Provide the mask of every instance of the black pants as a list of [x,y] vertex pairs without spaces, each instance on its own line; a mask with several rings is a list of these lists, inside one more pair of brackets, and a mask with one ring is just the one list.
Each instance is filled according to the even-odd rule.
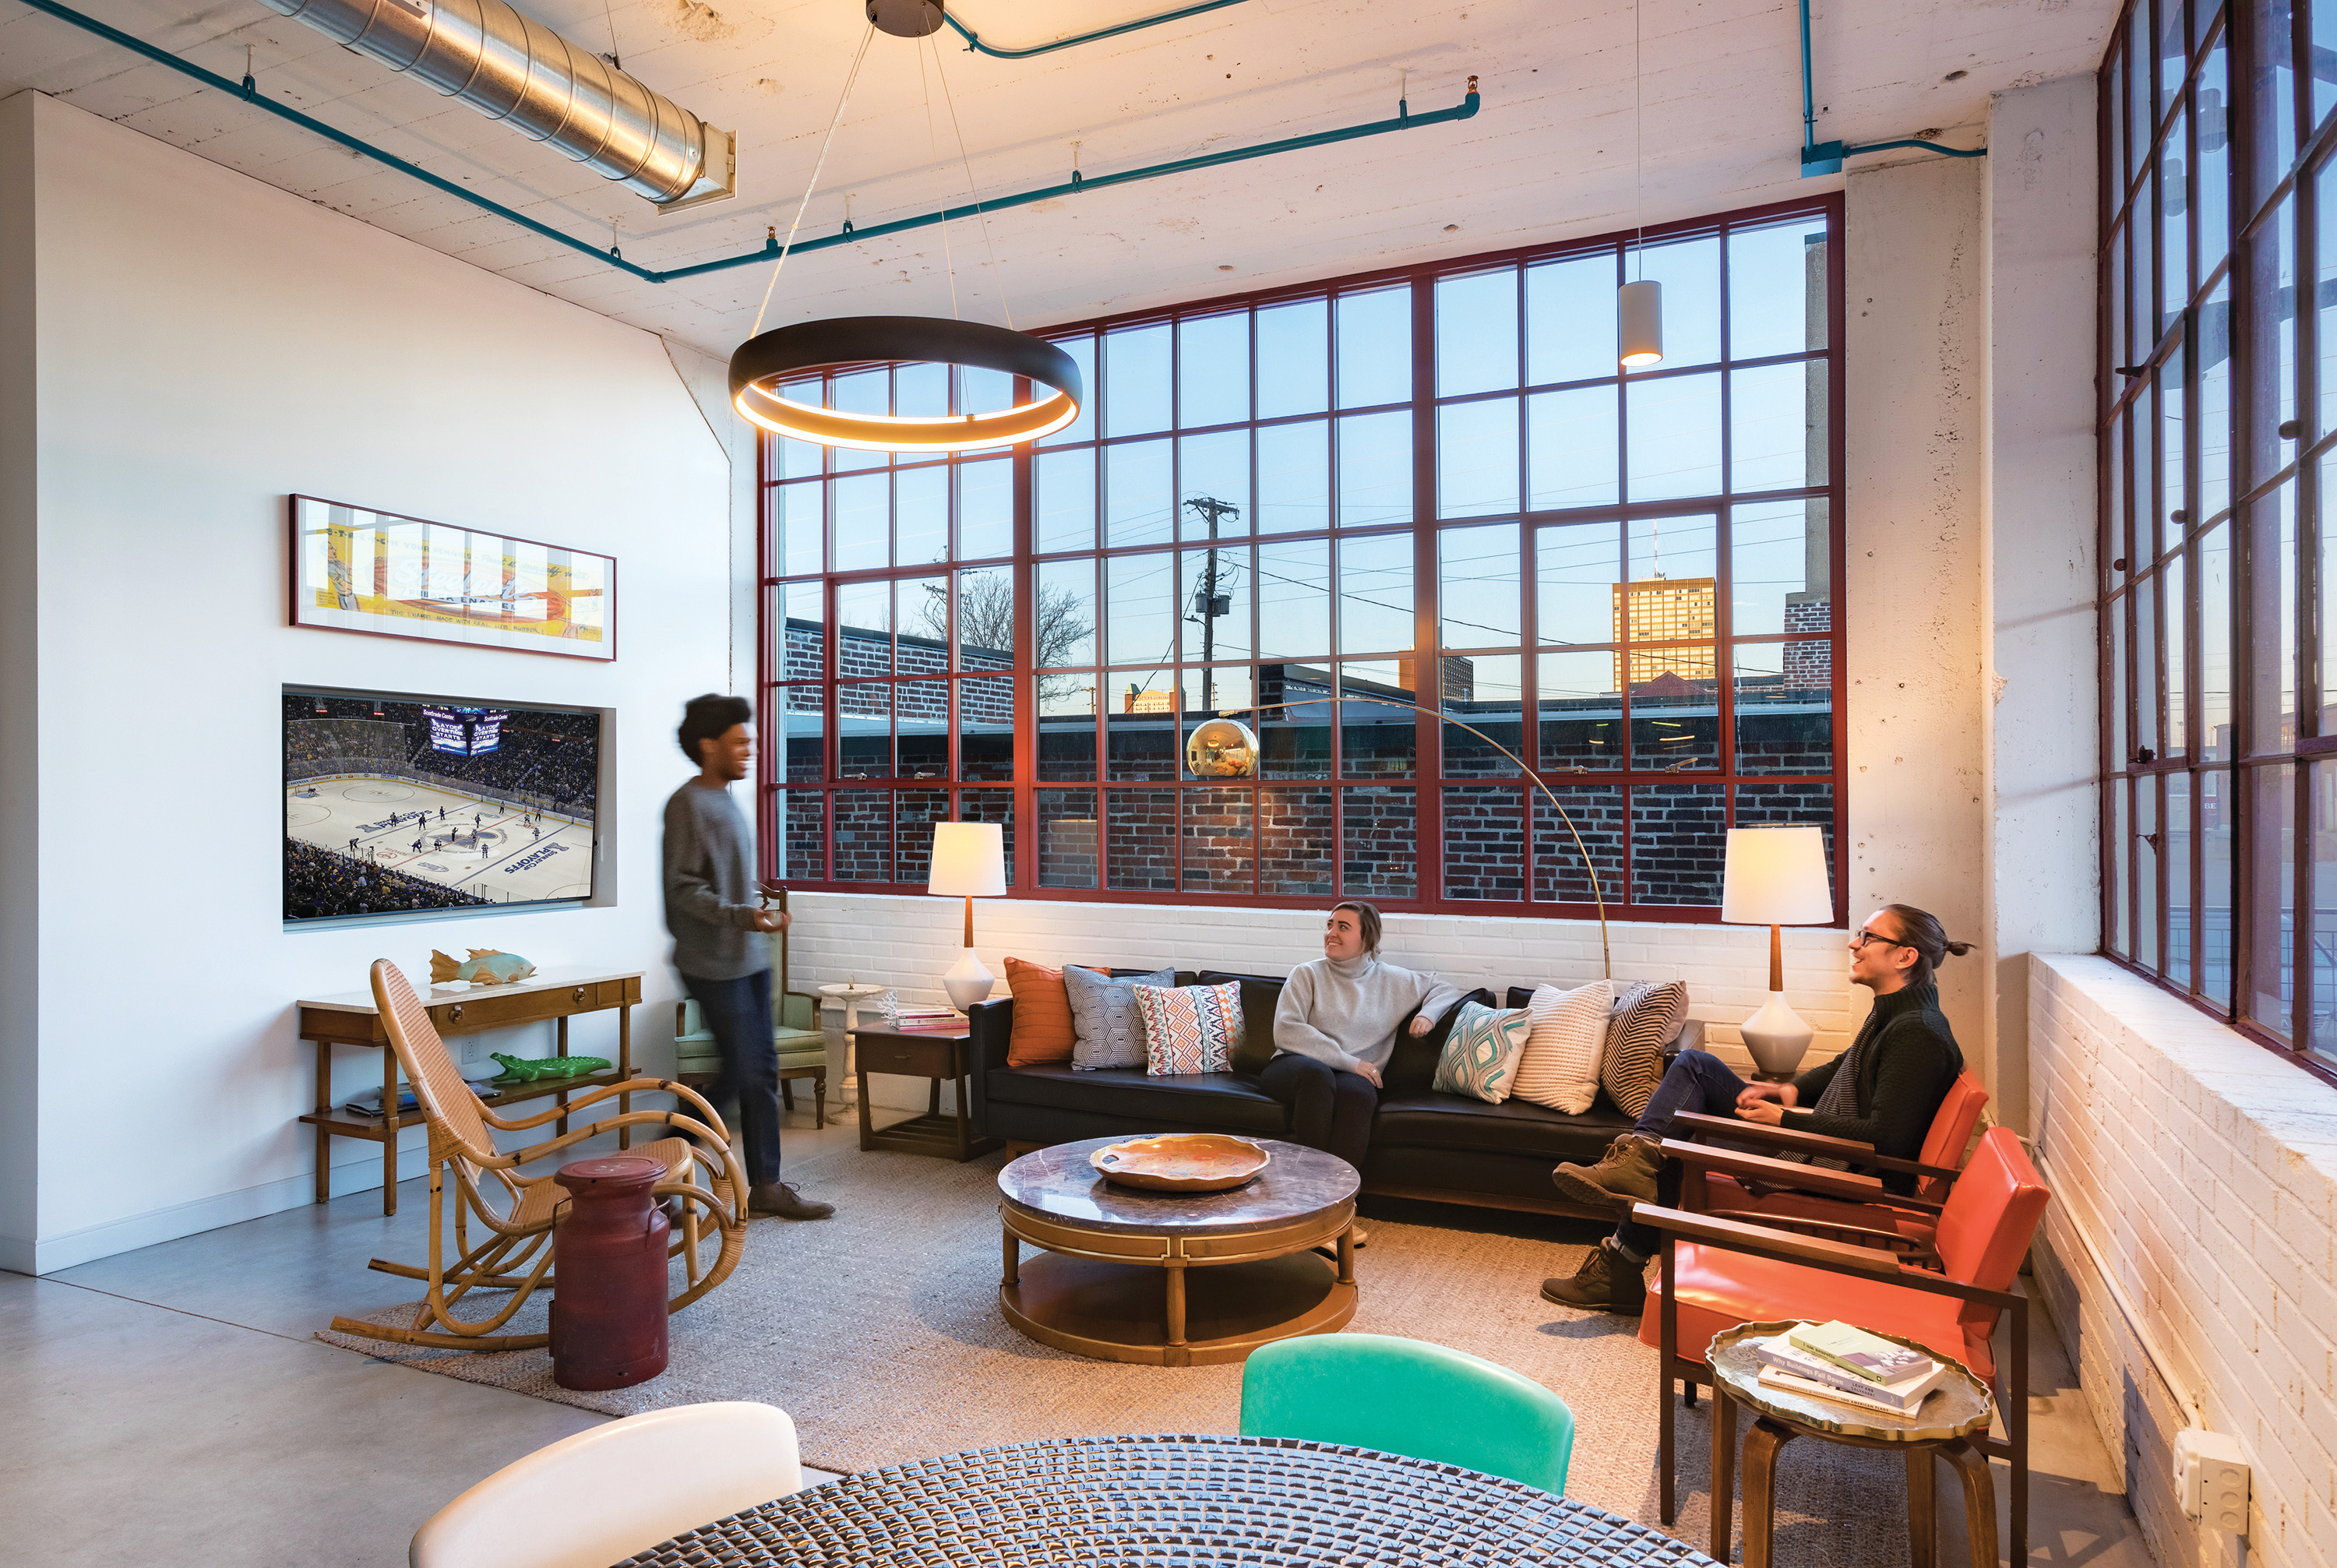
[[1336,1070],[1312,1057],[1286,1051],[1276,1054],[1259,1075],[1259,1085],[1266,1093],[1292,1110],[1292,1137],[1296,1142],[1337,1156],[1360,1171],[1367,1149],[1379,1092],[1369,1081],[1355,1073]]
[[771,973],[768,970],[738,979],[711,980],[682,975],[683,985],[699,1004],[707,1027],[714,1035],[722,1063],[721,1076],[703,1095],[719,1114],[736,1096],[747,1176],[751,1186],[767,1185],[779,1181],[781,1118],[770,996]]

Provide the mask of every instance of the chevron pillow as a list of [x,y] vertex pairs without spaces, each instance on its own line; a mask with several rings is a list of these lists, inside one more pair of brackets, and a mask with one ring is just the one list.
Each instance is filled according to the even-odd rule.
[[1531,1014],[1526,1009],[1497,1011],[1471,1000],[1460,1004],[1437,1066],[1432,1086],[1435,1092],[1466,1094],[1489,1103],[1500,1104],[1510,1093],[1511,1078],[1531,1027]]
[[1645,1110],[1665,1071],[1664,1049],[1682,1033],[1690,1000],[1686,984],[1675,982],[1643,982],[1629,985],[1617,995],[1608,1020],[1604,1052],[1599,1067],[1600,1083],[1626,1115],[1638,1117]]
[[1238,982],[1228,982],[1214,985],[1171,988],[1142,985],[1133,987],[1145,1038],[1147,1073],[1153,1075],[1183,1075],[1230,1072],[1232,1052],[1243,1035],[1243,1016]]

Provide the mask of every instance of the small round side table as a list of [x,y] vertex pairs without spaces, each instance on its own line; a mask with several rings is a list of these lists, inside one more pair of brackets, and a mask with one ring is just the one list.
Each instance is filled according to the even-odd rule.
[[824,1005],[838,1007],[844,1013],[843,1039],[845,1046],[841,1083],[830,1124],[842,1124],[846,1112],[856,1106],[858,1097],[857,1078],[855,1070],[858,1005],[866,999],[881,995],[893,987],[852,982],[824,985],[817,987],[821,995],[829,1000]]
[[[1756,1416],[1745,1446],[1744,1557],[1745,1568],[1773,1568],[1775,1453],[1795,1437],[1809,1436],[1860,1447],[1902,1449],[1907,1463],[1910,1559],[1912,1568],[1933,1568],[1935,1558],[1933,1455],[1947,1459],[1961,1479],[1973,1568],[1996,1568],[1999,1549],[1993,1487],[1987,1455],[1968,1439],[1990,1424],[1993,1403],[1988,1387],[1961,1364],[1913,1416],[1903,1417],[1760,1384],[1755,1342],[1785,1334],[1796,1326],[1794,1322],[1749,1323],[1716,1336],[1706,1357],[1714,1378],[1711,1555],[1723,1564],[1729,1561],[1736,1405],[1743,1405]],[[1916,1342],[1886,1334],[1878,1336],[1935,1357],[1937,1353]]]

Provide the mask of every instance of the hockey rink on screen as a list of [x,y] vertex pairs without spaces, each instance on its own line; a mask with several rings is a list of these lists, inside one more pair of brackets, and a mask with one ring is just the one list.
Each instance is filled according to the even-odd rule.
[[592,891],[592,828],[557,815],[543,815],[507,802],[400,779],[341,777],[304,781],[286,788],[286,836],[297,841],[499,902],[587,897]]

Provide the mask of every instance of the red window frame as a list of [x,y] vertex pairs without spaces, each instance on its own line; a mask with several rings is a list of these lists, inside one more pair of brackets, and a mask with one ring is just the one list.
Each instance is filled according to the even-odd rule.
[[[1010,895],[1022,898],[1173,905],[1204,903],[1266,907],[1315,907],[1331,897],[1365,897],[1389,911],[1579,919],[1595,913],[1590,898],[1536,899],[1538,865],[1555,861],[1556,874],[1580,881],[1580,861],[1564,830],[1541,819],[1548,803],[1514,772],[1504,776],[1450,775],[1424,764],[1444,759],[1435,718],[1414,714],[1415,755],[1423,761],[1411,777],[1336,776],[1321,779],[1247,780],[1239,787],[1254,792],[1248,819],[1252,887],[1257,886],[1259,804],[1256,791],[1294,787],[1326,790],[1335,803],[1328,859],[1336,875],[1346,858],[1345,814],[1348,790],[1391,785],[1413,790],[1415,896],[1401,897],[1372,887],[1351,893],[1342,874],[1335,893],[1228,892],[1189,886],[1185,866],[1182,791],[1226,789],[1221,783],[1191,779],[1178,767],[1172,779],[1114,780],[1105,776],[1108,737],[1099,718],[1097,779],[1088,782],[1038,779],[1038,720],[1032,648],[1034,565],[1032,504],[1033,448],[1027,445],[1012,447],[1013,551],[1003,562],[1013,573],[1018,631],[1013,664],[1013,777],[1011,782],[983,783],[960,781],[958,725],[950,725],[949,763],[939,779],[845,780],[838,775],[836,707],[838,631],[836,586],[842,584],[943,576],[983,563],[949,563],[822,573],[824,748],[826,776],[816,785],[789,785],[781,780],[782,748],[776,740],[760,750],[758,829],[764,873],[782,875],[779,804],[787,797],[817,796],[822,877],[787,876],[789,886],[807,889],[892,894],[922,890],[923,877],[904,877],[916,858],[912,848],[896,846],[893,880],[859,880],[835,877],[836,795],[841,790],[873,788],[894,795],[895,824],[910,820],[898,808],[913,796],[925,820],[1000,815],[1000,802],[1011,802]],[[1639,765],[1580,774],[1538,767],[1533,774],[1566,799],[1572,792],[1613,790],[1618,808],[1614,861],[1609,862],[1602,848],[1600,886],[1611,917],[1698,924],[1717,922],[1717,849],[1708,844],[1714,904],[1642,903],[1631,897],[1632,805],[1639,791],[1656,788],[1700,788],[1716,790],[1725,812],[1709,826],[1734,822],[1742,789],[1814,783],[1831,790],[1836,924],[1846,919],[1847,836],[1843,832],[1849,779],[1843,720],[1846,687],[1843,581],[1846,526],[1843,502],[1843,203],[1838,194],[1756,207],[1647,229],[1648,244],[1737,227],[1764,226],[1800,216],[1824,219],[1828,229],[1825,348],[1770,358],[1822,360],[1827,365],[1827,483],[1756,494],[1765,499],[1824,500],[1827,505],[1832,603],[1830,630],[1822,634],[1831,665],[1831,771],[1801,775],[1739,774],[1734,769],[1736,727],[1730,652],[1740,642],[1790,642],[1793,633],[1732,638],[1727,533],[1717,532],[1717,629],[1711,642],[1717,653],[1717,767],[1685,772]],[[1469,256],[1420,266],[1376,270],[1266,290],[1224,295],[1148,311],[1126,313],[1038,329],[1043,337],[1060,336],[1105,330],[1400,284],[1411,285],[1413,387],[1412,521],[1378,530],[1336,527],[1273,539],[1351,538],[1378,532],[1412,535],[1415,603],[1413,660],[1441,658],[1438,565],[1439,538],[1454,527],[1511,523],[1520,528],[1524,626],[1520,645],[1525,678],[1520,710],[1524,756],[1535,763],[1533,676],[1538,654],[1532,627],[1533,544],[1537,527],[1589,519],[1615,519],[1627,533],[1632,521],[1725,514],[1735,502],[1727,444],[1732,432],[1726,391],[1734,377],[1721,374],[1722,489],[1689,499],[1534,511],[1529,496],[1519,497],[1526,510],[1462,518],[1438,517],[1436,437],[1439,400],[1435,385],[1435,288],[1437,279],[1497,267],[1519,266],[1628,245],[1633,236],[1619,233]],[[1171,888],[1110,887],[1100,866],[1092,887],[1041,887],[1038,802],[1042,791],[1087,790],[1100,805],[1115,789],[1179,791],[1179,816],[1168,837],[1178,867]],[[1523,814],[1518,821],[1523,846],[1520,867],[1525,897],[1506,899],[1448,897],[1442,818],[1449,791],[1488,788],[1515,791]],[[775,492],[785,480],[774,474],[775,442],[768,437],[758,443],[758,626],[757,686],[758,710],[768,707],[777,694],[780,673],[773,610],[782,583],[808,582],[808,573],[787,578],[776,569],[773,514]],[[1761,366],[1765,359],[1729,359],[1724,315],[1723,358],[1708,366],[1682,367],[1682,373]],[[1077,554],[1106,560],[1158,549],[1158,544],[1108,547],[1100,534],[1097,550]],[[1720,245],[1720,310],[1728,309],[1728,247]],[[1110,663],[1099,647],[1095,674],[1100,688],[1109,680]],[[1106,813],[1098,809],[1098,838],[1109,839]],[[1630,734],[1628,705],[1618,721],[1619,734]],[[1654,377],[1643,371],[1623,379],[1629,384]],[[1334,407],[1325,416],[1335,423],[1343,410]],[[1254,407],[1245,426],[1259,425]],[[1326,668],[1339,662],[1336,654],[1323,662]],[[1522,377],[1514,396],[1526,397]]]

